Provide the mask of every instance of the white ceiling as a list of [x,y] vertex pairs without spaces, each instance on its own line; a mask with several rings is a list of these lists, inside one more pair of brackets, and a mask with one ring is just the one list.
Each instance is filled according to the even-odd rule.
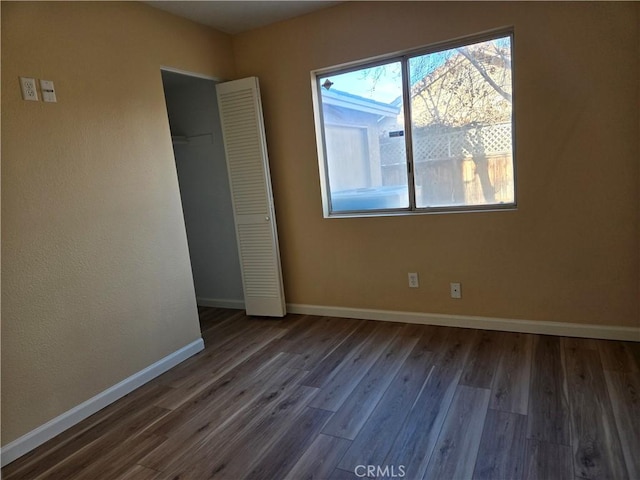
[[340,3],[340,1],[277,1],[273,0],[259,1],[247,1],[243,0],[225,1],[145,1],[149,5],[208,26],[229,34],[236,34],[315,11]]

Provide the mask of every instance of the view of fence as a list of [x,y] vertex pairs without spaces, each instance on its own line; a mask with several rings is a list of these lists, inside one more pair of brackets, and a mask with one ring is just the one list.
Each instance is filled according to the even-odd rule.
[[[413,130],[413,155],[415,167],[416,199],[418,207],[465,204],[476,205],[514,201],[514,182],[511,146],[511,123],[500,124],[443,129],[426,128]],[[406,181],[406,160],[404,156],[404,137],[387,137],[380,139],[382,177],[384,185],[395,185]]]

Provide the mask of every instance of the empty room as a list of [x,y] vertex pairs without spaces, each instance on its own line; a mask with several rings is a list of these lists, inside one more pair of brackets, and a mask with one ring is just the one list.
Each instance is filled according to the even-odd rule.
[[1,475],[5,480],[396,479],[640,479],[640,2],[216,1],[39,2],[1,0]]

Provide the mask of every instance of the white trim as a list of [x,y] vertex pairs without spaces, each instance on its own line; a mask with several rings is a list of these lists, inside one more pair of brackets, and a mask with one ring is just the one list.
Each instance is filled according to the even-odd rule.
[[49,421],[8,444],[1,449],[1,466],[3,467],[95,413],[192,356],[204,349],[204,341],[200,338],[167,356],[82,403]]
[[163,71],[179,74],[191,77],[214,81],[219,83],[225,81],[220,78],[198,73],[194,72],[187,71],[171,67],[164,66],[160,66],[160,70]]
[[230,299],[217,299],[211,298],[197,297],[196,299],[198,307],[199,306],[218,308],[222,308],[237,309],[241,310],[245,309],[245,304],[244,300]]
[[472,316],[422,313],[340,307],[297,304],[287,304],[288,313],[373,320],[456,327],[551,335],[640,342],[640,328],[634,327],[627,327],[545,321],[539,321]]

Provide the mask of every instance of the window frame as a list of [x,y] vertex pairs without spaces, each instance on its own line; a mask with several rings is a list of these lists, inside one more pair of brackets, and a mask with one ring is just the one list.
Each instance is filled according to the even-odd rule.
[[[512,26],[492,30],[383,55],[311,71],[311,83],[315,129],[323,212],[324,218],[372,217],[456,213],[507,211],[517,210],[517,178],[515,119],[516,115],[515,70],[515,32]],[[415,168],[413,153],[412,111],[411,113],[409,62],[412,58],[493,40],[510,37],[511,63],[511,159],[513,173],[513,202],[478,205],[466,205],[423,207],[417,207],[414,176]],[[409,199],[409,206],[405,208],[397,208],[339,211],[332,211],[328,165],[324,117],[320,79],[332,75],[343,74],[395,62],[401,62],[402,81],[405,151],[407,166],[407,191]]]

